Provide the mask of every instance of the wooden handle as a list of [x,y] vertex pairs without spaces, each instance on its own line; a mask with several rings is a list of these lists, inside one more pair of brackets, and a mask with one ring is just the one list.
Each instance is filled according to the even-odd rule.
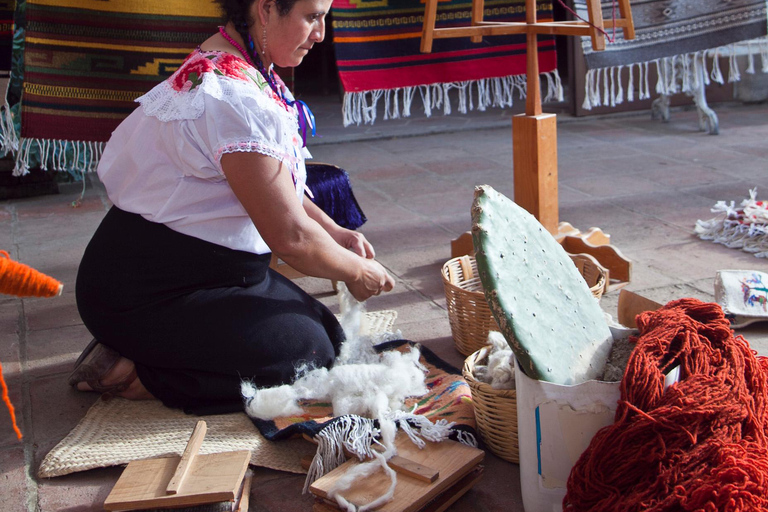
[[454,285],[458,285],[459,279],[458,273],[453,265],[449,265],[447,266],[448,274],[448,282]]
[[185,478],[187,476],[207,432],[207,426],[205,421],[200,420],[197,423],[187,444],[177,468],[168,485],[166,491],[167,494],[177,494],[182,486]]
[[474,276],[470,261],[469,256],[462,256],[459,261],[463,276],[465,281],[471,280]]

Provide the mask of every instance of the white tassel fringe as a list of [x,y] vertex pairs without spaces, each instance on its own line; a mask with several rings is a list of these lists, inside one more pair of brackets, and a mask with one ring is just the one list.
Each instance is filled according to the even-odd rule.
[[[376,118],[376,110],[379,100],[383,98],[384,104],[384,120],[410,117],[414,94],[418,91],[421,97],[425,116],[430,118],[435,110],[442,110],[444,115],[450,115],[454,107],[452,101],[457,101],[456,105],[459,112],[463,114],[473,110],[484,111],[489,107],[505,108],[513,105],[515,94],[520,99],[526,98],[526,79],[522,74],[497,78],[491,78],[473,81],[440,83],[392,89],[345,93],[342,106],[344,126],[367,124],[373,124]],[[543,101],[563,101],[564,96],[562,83],[558,71],[542,73],[547,86]],[[473,95],[472,87],[476,87]]]
[[[728,56],[728,82],[736,82],[741,80],[741,73],[739,55],[747,55],[745,73],[754,74],[758,67],[754,61],[758,55],[761,60],[760,70],[764,73],[768,73],[768,38],[762,38],[712,49],[657,59],[651,61],[628,64],[607,68],[596,68],[588,71],[585,78],[585,95],[582,107],[586,110],[601,106],[615,106],[623,102],[623,91],[626,87],[626,101],[631,102],[635,99],[635,88],[639,89],[637,99],[643,100],[651,97],[648,79],[648,64],[655,64],[657,72],[657,80],[655,92],[660,95],[671,95],[679,93],[693,93],[703,85],[699,82],[703,75],[704,87],[712,82],[724,84],[725,79],[721,70],[719,58]],[[707,69],[711,62],[711,72]]]

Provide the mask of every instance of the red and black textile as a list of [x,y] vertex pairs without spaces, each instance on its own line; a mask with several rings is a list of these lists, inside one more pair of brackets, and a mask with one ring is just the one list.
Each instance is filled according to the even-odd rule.
[[[470,38],[435,39],[432,53],[420,53],[420,46],[425,3],[410,0],[335,0],[333,4],[333,37],[341,83],[347,93],[400,88],[441,83],[462,82],[526,74],[526,35],[483,37],[482,43],[472,43]],[[448,0],[439,2],[436,28],[468,26],[471,19],[471,0]],[[525,0],[485,0],[484,21],[525,22]],[[539,66],[542,73],[556,70],[555,40],[553,36],[539,36]],[[552,2],[540,2],[536,8],[539,21],[552,21]]]
[[14,0],[0,0],[0,77],[9,77],[12,64],[12,55],[14,28],[14,15],[16,3]]

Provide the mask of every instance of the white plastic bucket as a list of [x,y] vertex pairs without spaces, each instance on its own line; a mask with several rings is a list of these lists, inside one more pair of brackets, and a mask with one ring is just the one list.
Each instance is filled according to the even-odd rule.
[[[619,382],[588,381],[579,385],[567,386],[532,379],[525,375],[518,363],[515,373],[517,404],[520,478],[523,503],[526,512],[560,512],[570,471],[597,431],[604,426],[612,424],[620,395]],[[620,337],[614,331],[614,337]]]

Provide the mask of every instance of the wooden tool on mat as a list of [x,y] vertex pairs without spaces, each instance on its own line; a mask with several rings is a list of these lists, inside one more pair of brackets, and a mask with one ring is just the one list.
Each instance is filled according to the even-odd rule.
[[[399,474],[393,500],[376,509],[381,512],[440,512],[444,510],[470,489],[481,478],[483,469],[480,464],[484,457],[484,451],[448,440],[437,443],[428,442],[422,450],[415,446],[406,435],[400,434],[395,441],[399,456],[390,459],[389,464]],[[338,479],[342,477],[353,467],[360,463],[357,459],[351,459],[314,482],[309,489],[316,498],[314,512],[331,512],[339,510],[337,504],[327,494]],[[389,476],[379,471],[355,483],[353,487],[341,494],[351,503],[360,506],[383,494],[390,486]]]
[[181,457],[175,456],[130,462],[120,477],[104,503],[104,508],[109,511],[142,510],[153,508],[174,508],[233,501],[233,511],[247,511],[250,488],[250,478],[244,478],[251,455],[250,450],[244,450],[203,455],[198,453],[208,428],[204,421],[198,421]]

